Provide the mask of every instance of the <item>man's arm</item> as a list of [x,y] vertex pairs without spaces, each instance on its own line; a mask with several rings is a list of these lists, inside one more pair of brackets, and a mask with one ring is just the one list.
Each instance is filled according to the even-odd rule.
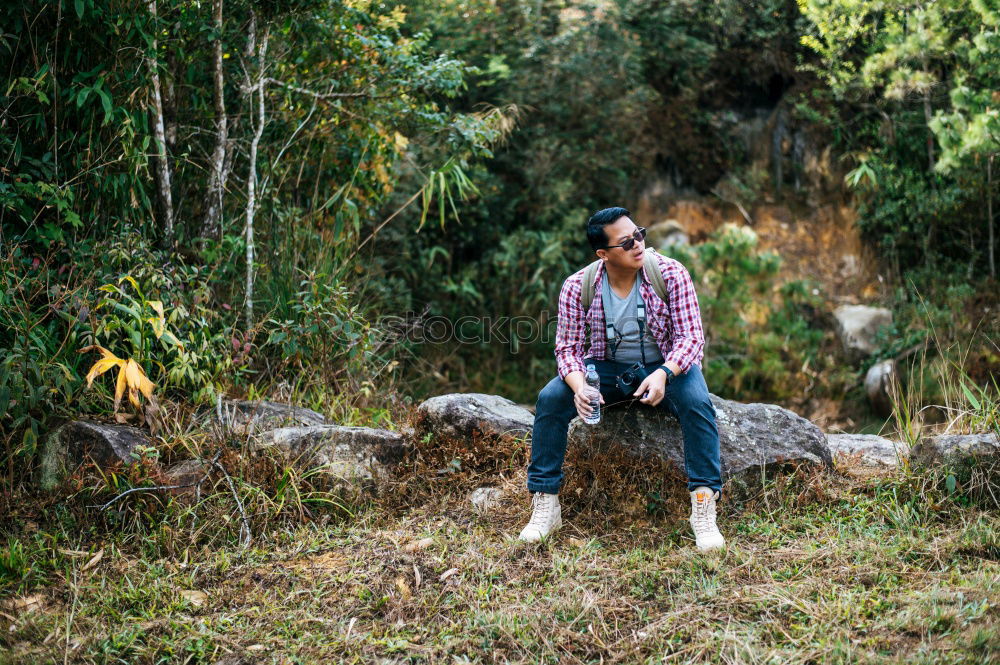
[[[564,283],[559,294],[557,328],[555,344],[555,353],[559,375],[566,381],[570,388],[577,392],[574,382],[582,384],[585,371],[583,359],[585,332],[585,316],[580,299],[580,280],[570,276]],[[579,377],[568,378],[574,373],[578,373]]]
[[[581,279],[570,277],[565,281],[560,293],[555,350],[559,374],[574,393],[574,403],[581,418],[585,418],[592,414],[592,409],[586,383],[583,359],[585,332],[585,312],[582,307],[580,298]],[[604,399],[601,395],[600,402],[604,405]]]
[[703,350],[705,343],[699,305],[693,281],[687,269],[677,261],[674,268],[666,279],[668,301],[673,330],[672,348],[665,360],[664,364],[677,375],[687,371],[691,364],[695,362]]

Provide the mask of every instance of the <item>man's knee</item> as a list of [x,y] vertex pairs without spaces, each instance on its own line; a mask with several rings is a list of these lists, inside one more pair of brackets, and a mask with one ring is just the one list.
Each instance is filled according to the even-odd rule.
[[536,415],[543,410],[549,412],[563,410],[573,404],[573,392],[563,380],[557,377],[551,381],[539,392],[536,404]]
[[692,380],[679,384],[673,396],[676,407],[680,412],[704,412],[714,415],[714,406],[703,378],[699,377],[691,377]]

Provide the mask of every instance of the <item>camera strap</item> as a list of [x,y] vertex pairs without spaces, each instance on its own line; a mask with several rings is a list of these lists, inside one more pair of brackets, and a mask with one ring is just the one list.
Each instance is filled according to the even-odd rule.
[[[608,315],[608,308],[605,307],[606,338],[611,348],[611,360],[616,362],[616,353],[618,348],[623,340],[622,336]],[[637,319],[639,335],[641,360],[644,367],[646,366],[646,360],[644,350],[644,339],[646,315],[645,312],[645,304],[640,293],[637,299]]]

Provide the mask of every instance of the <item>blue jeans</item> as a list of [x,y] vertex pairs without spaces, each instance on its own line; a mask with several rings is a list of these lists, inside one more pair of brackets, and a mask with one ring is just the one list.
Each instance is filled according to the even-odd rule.
[[[714,408],[700,367],[695,364],[685,373],[672,379],[667,386],[665,398],[654,408],[667,410],[679,420],[683,434],[685,463],[689,492],[702,485],[721,492],[721,471],[719,438]],[[532,436],[531,459],[528,469],[527,489],[532,492],[558,493],[563,479],[562,468],[565,456],[569,423],[577,414],[573,392],[563,379],[556,376],[538,394]],[[585,363],[594,363],[601,380],[601,390],[605,403],[602,408],[635,399],[619,391],[614,378],[628,367],[627,363],[587,359]]]

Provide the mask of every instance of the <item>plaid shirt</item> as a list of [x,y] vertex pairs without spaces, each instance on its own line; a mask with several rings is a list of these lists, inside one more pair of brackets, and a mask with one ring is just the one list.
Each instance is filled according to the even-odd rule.
[[[683,374],[693,364],[701,364],[705,342],[697,296],[689,272],[680,262],[656,253],[660,270],[666,285],[668,302],[664,302],[656,293],[643,268],[640,272],[640,294],[646,305],[647,323],[665,361],[677,363]],[[581,287],[585,268],[566,278],[559,295],[558,316],[555,351],[559,375],[564,379],[570,372],[586,370],[582,359],[589,357],[605,359],[607,350],[603,303],[599,286],[604,273],[603,261],[596,270],[594,290],[595,296],[588,313],[583,311],[581,300]],[[585,331],[587,323],[592,331],[589,349],[585,348]]]

